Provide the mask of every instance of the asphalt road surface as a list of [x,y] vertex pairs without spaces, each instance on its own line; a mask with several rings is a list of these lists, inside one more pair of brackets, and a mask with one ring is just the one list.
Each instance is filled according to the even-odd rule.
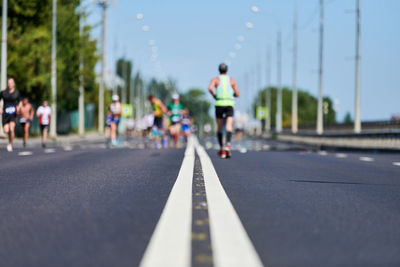
[[87,144],[63,147],[18,149],[9,154],[1,147],[0,155],[0,266],[250,266],[400,266],[400,154],[344,153],[284,149],[284,151],[270,151],[271,143],[264,141],[250,141],[237,148],[231,159],[220,160],[209,144],[202,146],[193,141],[187,150],[183,149],[154,150],[135,145],[118,149],[108,149],[102,144]]

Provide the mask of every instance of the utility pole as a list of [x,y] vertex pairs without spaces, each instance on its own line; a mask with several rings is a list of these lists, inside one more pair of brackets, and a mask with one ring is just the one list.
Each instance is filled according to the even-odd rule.
[[266,67],[267,73],[266,77],[267,91],[267,100],[266,98],[267,104],[267,112],[268,112],[266,124],[266,129],[269,133],[271,129],[271,51],[270,46],[268,46],[267,51],[267,69]]
[[79,116],[78,128],[78,132],[80,136],[83,136],[85,131],[85,119],[84,98],[84,86],[83,65],[83,15],[83,11],[82,0],[81,0],[80,17],[80,23],[79,27],[80,31],[80,62],[79,69],[80,67],[79,84],[79,97],[78,110]]
[[260,60],[260,56],[257,65],[257,92],[256,96],[259,96],[256,102],[257,102],[257,106],[262,106],[262,87],[262,66]]
[[360,110],[360,59],[360,27],[361,29],[360,22],[360,0],[356,0],[356,56],[355,77],[355,110],[354,131],[356,133],[360,133],[361,131]]
[[6,89],[7,85],[7,27],[8,7],[8,0],[3,0],[2,17],[2,30],[1,57],[1,86],[0,90],[2,90]]
[[322,92],[323,64],[323,44],[324,22],[324,0],[320,0],[320,21],[319,48],[319,84],[318,97],[317,118],[317,127],[316,131],[320,136],[323,132],[323,102]]
[[281,33],[281,30],[279,28],[277,35],[277,102],[276,123],[276,132],[279,133],[282,131],[282,98],[281,79],[281,72],[282,64],[281,60],[282,54]]
[[[7,28],[8,6],[8,0],[3,0],[2,17],[2,26],[1,47],[1,80],[0,84],[1,86],[0,91],[6,89],[7,85]],[[0,135],[2,136],[4,135],[3,128],[4,127],[0,127]],[[4,107],[3,106],[3,100],[1,100],[0,104],[0,108]]]
[[249,114],[249,118],[252,118],[250,117],[251,115],[251,96],[249,84],[249,75],[246,71],[244,80],[245,84],[245,88],[247,89],[244,89],[248,92],[247,95],[247,100],[249,104],[249,108],[248,110]]
[[57,136],[56,127],[57,129],[57,83],[56,56],[56,37],[57,39],[56,33],[57,27],[56,23],[57,19],[57,0],[53,0],[52,7],[52,38],[51,61],[51,83],[52,99],[51,103],[52,115],[50,123],[51,123],[50,128],[50,136],[54,138]]
[[297,44],[298,39],[297,33],[298,35],[297,28],[297,19],[298,21],[297,12],[297,7],[296,7],[294,16],[293,31],[293,78],[292,99],[292,133],[297,133],[298,129],[298,110],[297,89],[297,49],[298,51]]
[[122,88],[121,89],[121,100],[123,104],[126,104],[127,96],[128,77],[128,68],[127,63],[129,62],[125,59],[125,55],[123,58],[123,64],[122,69],[124,81],[124,84]]
[[[135,117],[136,123],[138,122],[141,117],[141,114],[139,114],[140,110],[140,102],[141,97],[140,88],[140,80],[139,75],[138,73],[134,80],[135,82],[136,95],[135,98]],[[133,98],[131,103],[133,104]],[[133,95],[131,96],[133,97]],[[133,93],[133,90],[132,91]]]
[[104,84],[106,68],[106,59],[105,55],[106,51],[106,12],[108,5],[107,0],[99,0],[99,4],[102,9],[102,41],[101,62],[102,62],[101,67],[101,76],[99,90],[99,94],[98,115],[98,130],[100,134],[104,133]]

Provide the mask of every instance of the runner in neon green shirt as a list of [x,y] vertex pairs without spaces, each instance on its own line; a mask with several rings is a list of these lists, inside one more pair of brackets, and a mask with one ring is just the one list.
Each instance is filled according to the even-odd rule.
[[168,114],[170,118],[170,126],[169,130],[171,135],[173,138],[175,148],[179,147],[178,146],[178,142],[180,134],[182,114],[184,109],[183,105],[180,103],[180,99],[178,94],[173,94],[172,98],[173,102],[170,103],[167,108],[168,108]]
[[[214,77],[211,81],[208,89],[209,91],[216,101],[215,105],[216,109],[216,116],[218,131],[217,136],[220,147],[219,154],[222,158],[231,158],[231,142],[233,126],[234,106],[234,97],[239,97],[240,94],[235,80],[227,75],[228,70],[228,66],[222,62],[219,67],[220,76]],[[223,140],[223,135],[222,130],[225,122],[226,142],[224,147]]]

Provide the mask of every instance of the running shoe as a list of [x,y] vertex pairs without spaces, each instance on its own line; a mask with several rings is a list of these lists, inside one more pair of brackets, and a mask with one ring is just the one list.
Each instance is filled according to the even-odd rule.
[[231,148],[229,144],[228,144],[224,147],[224,151],[226,154],[226,158],[231,158]]
[[13,148],[11,144],[8,144],[7,146],[7,150],[8,152],[12,152],[13,150]]
[[218,151],[218,155],[222,158],[224,158],[222,159],[226,158],[226,152],[222,149]]

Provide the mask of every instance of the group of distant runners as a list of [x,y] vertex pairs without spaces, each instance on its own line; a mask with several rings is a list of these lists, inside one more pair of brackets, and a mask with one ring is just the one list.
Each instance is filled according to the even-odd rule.
[[[174,147],[178,147],[180,138],[183,136],[186,141],[192,130],[192,120],[189,113],[189,110],[182,105],[179,94],[173,94],[171,103],[166,106],[161,100],[152,95],[147,98],[150,103],[152,108],[152,117],[151,130],[156,148],[164,148],[168,146],[167,136],[172,138]],[[209,85],[208,90],[215,100],[215,111],[217,126],[217,137],[220,148],[217,154],[222,158],[231,158],[231,141],[233,132],[234,114],[234,98],[240,95],[235,79],[227,75],[228,69],[228,65],[221,63],[218,68],[220,75],[212,79]],[[122,112],[122,106],[117,95],[113,95],[106,117],[106,133],[110,138],[112,146],[117,144],[118,128]],[[165,119],[165,114],[168,119]]]
[[[156,148],[168,147],[167,136],[171,136],[174,147],[178,147],[181,136],[186,140],[192,131],[192,120],[189,113],[189,110],[182,105],[179,94],[176,93],[172,95],[172,102],[165,107],[161,100],[152,95],[147,98],[151,104],[153,120],[151,131],[154,138]],[[221,63],[218,68],[220,75],[212,79],[209,85],[208,90],[215,100],[215,111],[217,126],[217,137],[220,148],[218,153],[221,158],[231,158],[231,143],[233,127],[234,109],[234,98],[240,95],[236,82],[233,78],[227,75],[228,69],[228,65]],[[0,111],[2,115],[2,120],[4,133],[8,135],[8,140],[7,151],[13,151],[13,141],[15,134],[15,128],[18,116],[23,135],[23,146],[26,146],[29,136],[29,129],[35,112],[27,97],[22,98],[19,92],[15,87],[15,82],[13,78],[9,78],[7,89],[0,92],[0,100],[3,99],[3,107]],[[112,145],[118,144],[118,128],[122,113],[122,106],[117,95],[113,95],[106,117],[106,129]],[[45,147],[52,112],[46,100],[42,104],[36,111],[36,115],[39,119],[42,138],[42,146]],[[166,114],[169,120],[163,119]]]
[[[18,117],[21,126],[23,137],[23,146],[26,146],[29,136],[29,129],[34,117],[35,112],[27,97],[21,97],[20,93],[16,88],[15,82],[13,78],[9,78],[7,82],[7,89],[0,92],[0,100],[3,100],[3,107],[0,111],[2,115],[2,119],[3,131],[8,137],[7,151],[12,152],[13,150],[13,142],[15,135],[15,129]],[[41,130],[42,140],[42,147],[46,147],[47,133],[49,127],[51,115],[51,109],[48,105],[48,101],[44,100],[42,105],[37,109],[36,116],[38,117]]]
[[[175,148],[179,147],[179,140],[182,135],[185,141],[192,131],[192,120],[190,116],[189,109],[184,107],[180,101],[180,96],[175,92],[172,96],[172,102],[166,106],[162,103],[162,101],[151,94],[148,99],[152,106],[154,119],[152,129],[152,135],[153,133],[156,148],[160,148],[168,146],[166,139],[168,133],[171,137]],[[164,120],[164,114],[168,116],[168,120]]]

